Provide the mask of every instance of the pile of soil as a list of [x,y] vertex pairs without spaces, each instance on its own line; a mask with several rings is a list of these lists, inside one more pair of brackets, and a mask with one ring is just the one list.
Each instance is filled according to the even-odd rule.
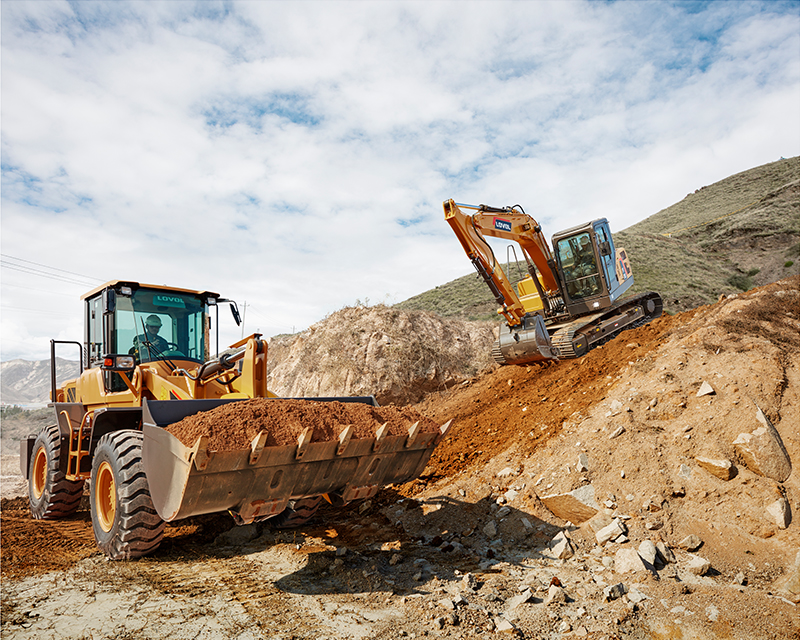
[[255,399],[225,404],[210,411],[190,416],[170,426],[166,429],[187,446],[193,446],[199,436],[209,437],[209,450],[214,451],[230,451],[249,448],[251,441],[262,431],[267,432],[266,446],[279,446],[295,444],[307,427],[313,427],[312,443],[336,440],[345,427],[352,425],[354,438],[373,438],[377,429],[384,424],[388,425],[388,436],[406,435],[415,422],[419,422],[421,431],[425,433],[435,433],[440,425],[408,407],[376,407],[362,403],[326,402],[292,399]]

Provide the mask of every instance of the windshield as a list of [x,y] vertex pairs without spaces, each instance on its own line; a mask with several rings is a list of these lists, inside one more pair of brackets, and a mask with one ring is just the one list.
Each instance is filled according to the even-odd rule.
[[557,253],[563,271],[568,293],[572,299],[584,298],[601,292],[598,268],[589,232],[584,232],[558,241]]
[[129,353],[136,357],[137,363],[169,358],[187,359],[205,363],[207,352],[204,329],[205,303],[200,296],[179,292],[139,288],[131,297],[117,296],[115,324],[116,349],[118,353]]

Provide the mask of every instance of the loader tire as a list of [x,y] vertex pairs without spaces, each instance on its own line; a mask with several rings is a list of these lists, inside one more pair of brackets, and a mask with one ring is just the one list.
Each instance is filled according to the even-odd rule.
[[269,524],[274,528],[279,529],[284,529],[295,528],[304,525],[313,518],[317,511],[322,500],[322,496],[315,496],[313,497],[290,501],[286,509],[276,516],[268,520]]
[[84,481],[73,481],[67,480],[64,472],[60,470],[59,463],[61,452],[61,440],[60,431],[57,425],[50,425],[42,429],[35,439],[28,471],[28,491],[31,514],[34,519],[59,519],[73,514],[79,507],[83,491]]
[[121,560],[141,557],[154,551],[162,541],[165,524],[154,508],[142,462],[142,449],[143,437],[141,431],[121,430],[103,436],[98,443],[93,458],[90,491],[92,525],[97,546],[112,560]]

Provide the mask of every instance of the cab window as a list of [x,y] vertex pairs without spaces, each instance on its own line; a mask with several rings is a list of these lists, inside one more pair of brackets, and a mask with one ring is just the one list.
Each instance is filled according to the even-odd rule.
[[568,295],[573,299],[585,298],[600,293],[602,289],[600,283],[598,267],[590,235],[588,231],[558,240],[557,253],[563,272]]

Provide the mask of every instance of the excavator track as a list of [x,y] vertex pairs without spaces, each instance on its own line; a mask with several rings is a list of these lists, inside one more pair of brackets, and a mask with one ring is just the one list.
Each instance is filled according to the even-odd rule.
[[550,335],[553,348],[557,349],[561,358],[572,359],[581,357],[591,349],[607,342],[623,331],[643,325],[660,316],[663,310],[663,302],[659,294],[654,292],[647,292],[621,301],[603,313],[586,316],[558,329]]

